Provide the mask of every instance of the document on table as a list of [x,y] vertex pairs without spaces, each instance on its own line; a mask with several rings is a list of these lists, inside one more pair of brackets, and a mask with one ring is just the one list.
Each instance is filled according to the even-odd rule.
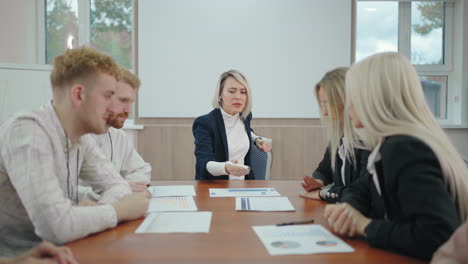
[[197,211],[198,209],[194,201],[193,197],[189,196],[183,197],[160,197],[152,198],[151,197],[147,213],[156,212],[180,211]]
[[353,248],[321,226],[314,224],[309,225],[268,226],[253,226],[254,230],[260,239],[270,255],[297,255],[319,253],[341,253],[354,252]]
[[295,209],[292,205],[287,197],[236,197],[236,210],[241,211],[295,211]]
[[280,196],[280,194],[273,188],[209,188],[210,197],[244,197],[269,196]]
[[173,185],[171,186],[150,186],[148,189],[152,195],[153,197],[174,196],[196,196],[196,194],[193,185]]
[[166,212],[162,213],[150,213],[145,219],[135,232],[136,233],[208,233],[210,228],[212,212]]

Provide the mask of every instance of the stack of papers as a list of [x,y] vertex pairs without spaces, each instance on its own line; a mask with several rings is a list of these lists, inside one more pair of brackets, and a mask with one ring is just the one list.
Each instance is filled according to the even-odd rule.
[[209,189],[210,197],[246,197],[267,196],[280,196],[280,194],[273,188],[211,188]]
[[241,211],[296,211],[292,205],[287,197],[236,197],[236,210]]
[[319,225],[299,225],[277,226],[273,226],[253,226],[254,230],[266,248],[270,255],[293,255],[302,254],[325,253],[335,253],[354,252],[353,248],[321,226]]
[[212,214],[212,212],[169,212],[165,213],[152,213],[147,216],[143,222],[136,231],[136,233],[207,233],[209,232]]

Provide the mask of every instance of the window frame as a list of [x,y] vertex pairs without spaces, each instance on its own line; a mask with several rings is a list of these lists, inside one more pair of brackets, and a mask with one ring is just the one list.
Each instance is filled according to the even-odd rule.
[[[454,66],[454,43],[455,39],[454,30],[456,19],[461,19],[456,17],[455,8],[458,3],[454,0],[440,0],[445,3],[444,26],[444,49],[443,53],[444,59],[444,64],[413,64],[419,76],[447,76],[447,88],[445,101],[446,103],[446,118],[442,119],[437,117],[436,118],[440,125],[447,126],[459,125],[463,124],[462,119],[462,107],[461,97],[462,91],[460,78],[456,78],[459,74],[460,69]],[[382,0],[380,1],[398,2],[398,52],[411,59],[411,34],[412,2],[433,2],[437,0]],[[355,0],[357,10],[357,2],[372,2],[380,0]],[[356,40],[357,28],[354,32],[354,43]],[[355,59],[356,46],[354,46],[353,54]],[[357,11],[355,15],[357,18]]]

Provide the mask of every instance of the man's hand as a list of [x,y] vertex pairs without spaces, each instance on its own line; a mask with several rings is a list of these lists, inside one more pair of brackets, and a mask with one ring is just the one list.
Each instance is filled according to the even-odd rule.
[[152,196],[147,187],[146,183],[142,182],[128,182],[131,188],[134,193],[143,192],[148,199],[150,199]]
[[144,192],[136,192],[138,193],[133,193],[123,197],[122,199],[117,202],[112,204],[116,212],[117,218],[119,222],[133,220],[142,217],[146,214],[149,204],[149,200],[146,196]]
[[57,263],[62,264],[78,264],[72,253],[70,249],[66,247],[58,247],[48,242],[43,242],[37,246],[24,254],[15,258],[9,259],[0,259],[0,263],[11,264],[55,264]]
[[79,201],[78,206],[95,206],[99,204],[95,202],[90,200],[84,200],[80,202]]

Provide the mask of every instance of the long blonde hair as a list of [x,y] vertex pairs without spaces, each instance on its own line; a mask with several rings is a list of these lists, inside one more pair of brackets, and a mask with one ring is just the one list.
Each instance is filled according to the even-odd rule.
[[[340,141],[344,134],[343,125],[343,112],[345,101],[345,78],[348,67],[339,67],[332,70],[328,71],[316,85],[315,88],[315,94],[321,113],[321,119],[327,129],[328,142],[331,158],[332,170],[335,170],[336,155],[340,142]],[[327,107],[328,117],[323,116],[323,110],[324,110],[319,98],[319,90],[322,88],[327,97],[327,103],[325,106]]]
[[[394,135],[407,135],[417,138],[429,146],[434,152],[442,169],[444,180],[448,184],[453,199],[457,201],[461,221],[467,220],[468,206],[468,170],[463,160],[445,133],[439,125],[427,105],[417,72],[407,58],[397,53],[387,52],[369,57],[349,69],[346,78],[346,108],[345,115],[348,115],[348,110],[352,103],[356,113],[363,124],[365,135],[358,137],[345,135],[349,138],[353,137],[349,144],[357,144],[361,139],[367,147],[374,149],[382,137]],[[349,123],[349,118],[344,119]]]

